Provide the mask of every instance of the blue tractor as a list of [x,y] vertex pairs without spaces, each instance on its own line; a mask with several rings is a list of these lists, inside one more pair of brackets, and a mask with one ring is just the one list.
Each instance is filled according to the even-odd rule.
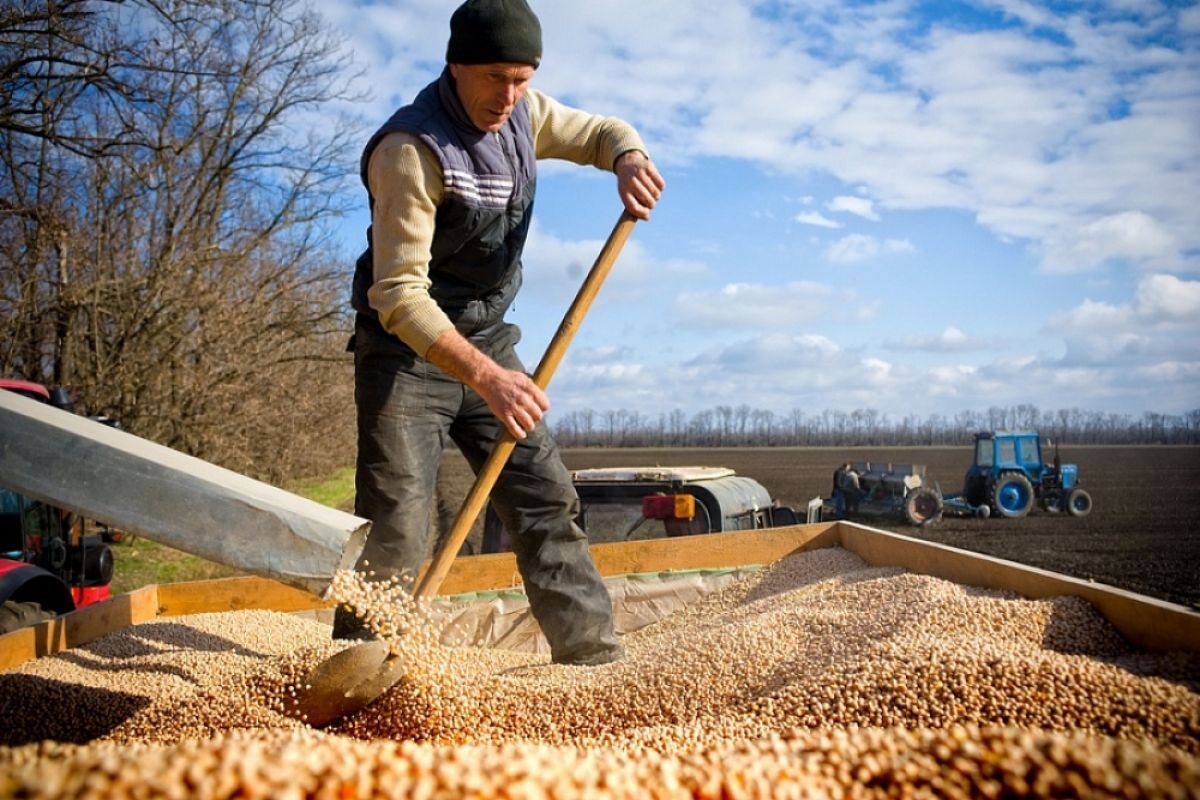
[[1041,436],[1034,432],[986,432],[976,434],[974,463],[966,472],[963,497],[972,506],[989,506],[993,514],[1011,518],[1023,517],[1031,510],[1035,501],[1047,512],[1066,512],[1077,517],[1087,516],[1092,511],[1092,500],[1089,494],[1079,486],[1078,467],[1072,464],[1062,464],[1056,448],[1053,463],[1047,464],[1044,459]]

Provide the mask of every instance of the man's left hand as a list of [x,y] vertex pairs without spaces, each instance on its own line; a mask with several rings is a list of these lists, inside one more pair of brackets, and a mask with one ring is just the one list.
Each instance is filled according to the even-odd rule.
[[649,219],[651,209],[655,206],[665,187],[665,182],[650,159],[639,150],[629,150],[617,159],[614,169],[617,177],[619,195],[627,211],[636,218],[644,220]]

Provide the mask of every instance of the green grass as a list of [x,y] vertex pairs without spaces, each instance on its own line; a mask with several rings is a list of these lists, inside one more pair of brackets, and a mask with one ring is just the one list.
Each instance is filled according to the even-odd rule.
[[[124,593],[147,585],[219,578],[242,574],[236,570],[177,550],[136,535],[112,546],[115,564],[112,588],[113,594]],[[354,494],[354,468],[346,468],[323,480],[305,483],[293,489],[296,493],[320,503],[344,510],[352,509]]]
[[242,574],[235,570],[154,542],[139,536],[112,545],[115,565],[111,589],[114,594],[124,593],[147,585],[227,577]]
[[349,467],[341,470],[331,476],[320,481],[305,483],[293,489],[296,493],[315,501],[341,510],[352,511],[355,492],[354,482],[355,468]]

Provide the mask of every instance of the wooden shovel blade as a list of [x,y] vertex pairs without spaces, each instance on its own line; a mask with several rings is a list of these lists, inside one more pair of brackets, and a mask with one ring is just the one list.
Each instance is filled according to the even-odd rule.
[[339,652],[317,665],[306,678],[306,687],[298,698],[298,703],[288,710],[290,715],[314,727],[320,727],[357,712],[376,700],[405,676],[403,660],[391,654],[387,641],[376,640],[357,644]]

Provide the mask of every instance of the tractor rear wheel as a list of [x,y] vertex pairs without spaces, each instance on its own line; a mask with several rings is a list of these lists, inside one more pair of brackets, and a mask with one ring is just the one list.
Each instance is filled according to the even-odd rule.
[[1089,493],[1083,489],[1078,487],[1070,490],[1066,498],[1066,509],[1071,516],[1078,517],[1084,517],[1091,513],[1092,507],[1092,500]]
[[1024,474],[1017,472],[1009,472],[1001,475],[996,479],[991,488],[989,502],[994,512],[1000,516],[1011,518],[1017,518],[1024,517],[1030,510],[1034,501],[1034,491],[1031,483]]
[[24,602],[8,601],[0,605],[0,635],[55,617],[57,615],[52,611],[45,609],[37,602]]
[[943,511],[943,499],[940,492],[930,487],[924,486],[911,490],[906,496],[904,502],[904,511],[906,519],[911,526],[926,526],[934,524],[941,520]]

